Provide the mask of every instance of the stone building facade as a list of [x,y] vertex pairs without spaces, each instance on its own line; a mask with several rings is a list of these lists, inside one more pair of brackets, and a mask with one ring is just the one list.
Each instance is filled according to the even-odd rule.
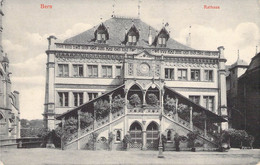
[[2,23],[2,18],[4,15],[2,8],[2,3],[0,6],[0,61],[0,136],[1,142],[0,146],[9,146],[13,138],[15,142],[15,139],[20,137],[20,118],[19,97],[19,92],[16,91],[12,92],[11,89],[11,83],[10,76],[11,72],[9,70],[9,60],[6,53],[4,51],[2,45],[2,34],[3,30]]
[[[158,31],[137,18],[124,18],[115,16],[93,28],[66,40],[62,43],[54,43],[55,36],[49,36],[49,48],[46,52],[48,58],[46,68],[46,87],[44,117],[46,129],[54,129],[61,121],[65,121],[73,116],[79,119],[82,113],[87,112],[97,114],[94,109],[96,102],[103,99],[111,106],[118,95],[124,99],[124,107],[116,112],[110,112],[101,119],[94,119],[93,127],[78,130],[78,134],[73,135],[65,147],[70,148],[76,147],[82,148],[92,132],[99,132],[99,139],[108,138],[108,133],[112,131],[116,136],[114,145],[116,149],[124,136],[129,133],[135,142],[132,147],[141,148],[151,148],[153,140],[157,139],[160,128],[167,135],[169,142],[175,133],[183,135],[194,130],[200,131],[200,139],[202,143],[212,147],[217,145],[214,141],[214,136],[210,134],[206,124],[211,123],[219,131],[228,127],[226,121],[227,114],[226,101],[226,85],[224,47],[219,47],[217,51],[203,51],[194,49],[179,43],[170,37],[170,34],[165,26]],[[185,105],[189,113],[189,121],[182,119],[179,113],[171,113],[164,111],[167,99],[173,99],[177,107]],[[202,130],[193,124],[193,113],[205,114],[205,120]],[[139,105],[131,105],[131,100],[135,94],[140,100]],[[158,102],[151,106],[149,100],[150,94],[155,95]]]

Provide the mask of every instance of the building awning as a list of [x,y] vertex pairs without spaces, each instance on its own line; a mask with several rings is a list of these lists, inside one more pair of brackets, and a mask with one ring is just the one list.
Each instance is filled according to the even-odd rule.
[[103,95],[100,96],[85,103],[79,106],[74,108],[74,109],[68,111],[61,114],[56,117],[57,120],[61,120],[62,118],[67,116],[68,115],[74,114],[75,113],[79,110],[82,109],[88,105],[107,95],[109,95],[113,93],[115,91],[119,89],[124,87],[125,86],[124,84],[114,89],[113,90],[103,94]]
[[173,89],[172,89],[169,87],[165,86],[165,89],[167,89],[175,94],[179,100],[180,98],[182,102],[192,107],[193,107],[193,111],[201,112],[205,112],[206,115],[208,119],[212,121],[213,122],[227,122],[227,120],[223,118],[224,117],[218,115],[207,109],[198,104],[195,103],[188,98],[179,93]]

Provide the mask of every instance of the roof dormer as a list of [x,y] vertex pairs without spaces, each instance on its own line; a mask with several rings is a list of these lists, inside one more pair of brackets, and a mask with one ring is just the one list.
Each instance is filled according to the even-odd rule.
[[163,27],[155,38],[154,43],[155,46],[162,47],[166,47],[167,42],[169,38],[170,37],[168,31],[164,28],[166,27]]
[[136,25],[132,25],[132,26],[126,34],[125,39],[125,43],[128,45],[136,45],[139,39],[139,32],[135,26]]
[[106,43],[106,42],[109,38],[109,34],[107,29],[103,23],[101,23],[94,33],[95,37],[95,41],[98,43]]

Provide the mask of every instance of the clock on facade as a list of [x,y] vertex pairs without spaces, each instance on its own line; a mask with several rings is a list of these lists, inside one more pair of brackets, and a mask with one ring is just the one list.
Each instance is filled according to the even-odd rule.
[[140,69],[141,73],[146,74],[149,72],[149,66],[148,65],[143,63],[143,64],[140,65]]

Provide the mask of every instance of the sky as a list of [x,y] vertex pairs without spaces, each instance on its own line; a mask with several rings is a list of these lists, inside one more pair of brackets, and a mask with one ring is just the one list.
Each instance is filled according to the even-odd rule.
[[[8,55],[10,62],[12,89],[20,92],[20,104],[21,118],[32,119],[43,119],[42,114],[44,110],[45,75],[46,65],[47,36],[54,35],[58,38],[56,42],[62,42],[66,39],[85,31],[101,23],[101,22],[111,18],[113,9],[112,5],[115,4],[114,11],[116,15],[130,17],[138,17],[138,0],[21,0],[4,0],[4,4],[3,11],[5,15],[3,18],[3,46],[4,50]],[[186,38],[189,32],[191,33],[191,47],[200,50],[217,50],[217,46],[225,46],[225,56],[227,60],[227,65],[234,63],[237,59],[239,49],[239,57],[249,63],[256,52],[256,46],[260,52],[260,0],[159,0],[141,0],[140,6],[140,19],[158,30],[162,28],[163,23],[169,22],[168,29],[172,38],[186,45]],[[52,9],[40,9],[41,4],[52,5]],[[219,9],[204,9],[204,5],[210,6],[219,6]]]

